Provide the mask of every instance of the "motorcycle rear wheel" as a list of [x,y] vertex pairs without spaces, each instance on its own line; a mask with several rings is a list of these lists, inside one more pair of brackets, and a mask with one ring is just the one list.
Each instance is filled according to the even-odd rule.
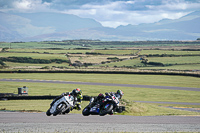
[[100,110],[99,115],[102,116],[103,116],[110,113],[113,109],[113,104],[111,104],[107,107],[106,108],[104,107],[108,104],[105,104]]

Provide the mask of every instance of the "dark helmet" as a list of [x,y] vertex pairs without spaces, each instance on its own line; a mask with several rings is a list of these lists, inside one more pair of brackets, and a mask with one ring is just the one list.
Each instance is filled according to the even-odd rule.
[[72,91],[72,95],[82,94],[82,91],[78,88],[77,88]]
[[98,96],[98,98],[104,98],[105,97],[104,94],[100,93]]
[[119,90],[117,90],[116,94],[120,95],[120,97],[121,99],[124,94],[123,91]]

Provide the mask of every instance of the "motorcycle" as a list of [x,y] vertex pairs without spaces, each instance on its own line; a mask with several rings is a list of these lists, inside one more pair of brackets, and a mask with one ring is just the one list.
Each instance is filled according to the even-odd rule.
[[62,95],[55,99],[54,99],[50,105],[50,108],[47,110],[46,115],[49,116],[50,116],[52,113],[54,117],[55,116],[62,113],[63,114],[68,113],[73,109],[74,105],[74,96],[73,96],[69,94],[67,95]]
[[94,102],[94,98],[91,98],[89,105],[84,108],[82,112],[83,115],[85,116],[89,116],[90,114],[93,115],[98,115],[103,116],[107,114],[113,114],[114,111],[120,112],[118,111],[119,105],[119,99],[114,95],[108,95],[100,102],[94,103],[93,100]]

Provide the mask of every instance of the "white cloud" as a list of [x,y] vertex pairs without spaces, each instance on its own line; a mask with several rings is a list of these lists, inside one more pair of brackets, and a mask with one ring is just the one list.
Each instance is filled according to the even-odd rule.
[[[104,26],[108,27],[112,27],[114,28],[120,25],[124,25],[131,24],[136,25],[142,23],[153,23],[165,18],[172,19],[177,19],[188,13],[183,10],[184,9],[188,7],[187,3],[184,3],[176,4],[179,7],[173,7],[175,4],[170,7],[170,3],[164,3],[164,5],[157,5],[159,6],[153,5],[154,6],[147,5],[145,6],[149,9],[147,10],[128,10],[126,9],[127,3],[130,7],[130,3],[132,6],[136,6],[134,1],[117,1],[113,2],[110,2],[106,4],[102,5],[94,5],[88,4],[82,5],[79,9],[67,10],[63,11],[66,13],[77,15],[81,17],[92,18],[99,22]],[[180,11],[173,11],[177,9],[183,9]]]
[[31,8],[32,6],[32,5],[31,1],[23,0],[21,1],[16,1],[12,4],[16,7],[15,8],[22,10],[26,10]]
[[173,11],[178,10],[199,10],[200,8],[200,1],[198,2],[187,1],[181,0],[166,0],[160,5],[146,5],[149,9],[156,10],[175,10]]
[[6,3],[2,3],[2,5],[4,6],[0,7],[0,11],[9,12],[7,11],[20,12],[37,12],[50,11],[53,9],[50,9],[51,3],[46,2],[42,2],[42,0],[8,0],[8,2]]
[[[124,25],[131,24],[136,25],[142,23],[153,23],[165,18],[172,19],[177,19],[188,13],[192,11],[199,10],[200,8],[200,1],[198,0],[193,1],[185,0],[131,0],[123,1],[125,0],[114,1],[110,0],[108,1],[104,0],[102,1],[94,2],[87,0],[77,1],[79,0],[70,0],[66,1],[58,0],[8,0],[3,7],[0,7],[0,10],[12,10],[16,12],[58,12],[72,14],[85,18],[90,18],[94,19],[99,22],[104,26],[111,27],[116,27],[120,25]],[[5,5],[9,3],[11,5]],[[2,1],[4,0],[0,0],[0,2]]]

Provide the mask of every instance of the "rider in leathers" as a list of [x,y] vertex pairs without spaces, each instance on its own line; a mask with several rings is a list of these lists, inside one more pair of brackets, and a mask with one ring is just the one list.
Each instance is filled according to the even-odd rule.
[[[119,99],[121,99],[124,94],[123,91],[119,90],[118,89],[116,93],[114,92],[105,93],[105,95],[104,94],[100,93],[93,101],[93,103],[91,106],[94,106],[92,105],[96,103],[99,103],[101,106],[102,102],[102,101],[105,97],[106,94],[107,97],[107,95],[110,96],[114,95]],[[119,113],[122,111],[118,111]],[[118,110],[118,109],[117,108],[117,110]]]
[[83,97],[82,95],[82,91],[78,88],[75,89],[71,92],[62,93],[60,96],[56,97],[52,103],[51,104],[52,106],[54,102],[58,99],[64,96],[70,95],[74,96],[74,109],[81,110],[81,105]]

